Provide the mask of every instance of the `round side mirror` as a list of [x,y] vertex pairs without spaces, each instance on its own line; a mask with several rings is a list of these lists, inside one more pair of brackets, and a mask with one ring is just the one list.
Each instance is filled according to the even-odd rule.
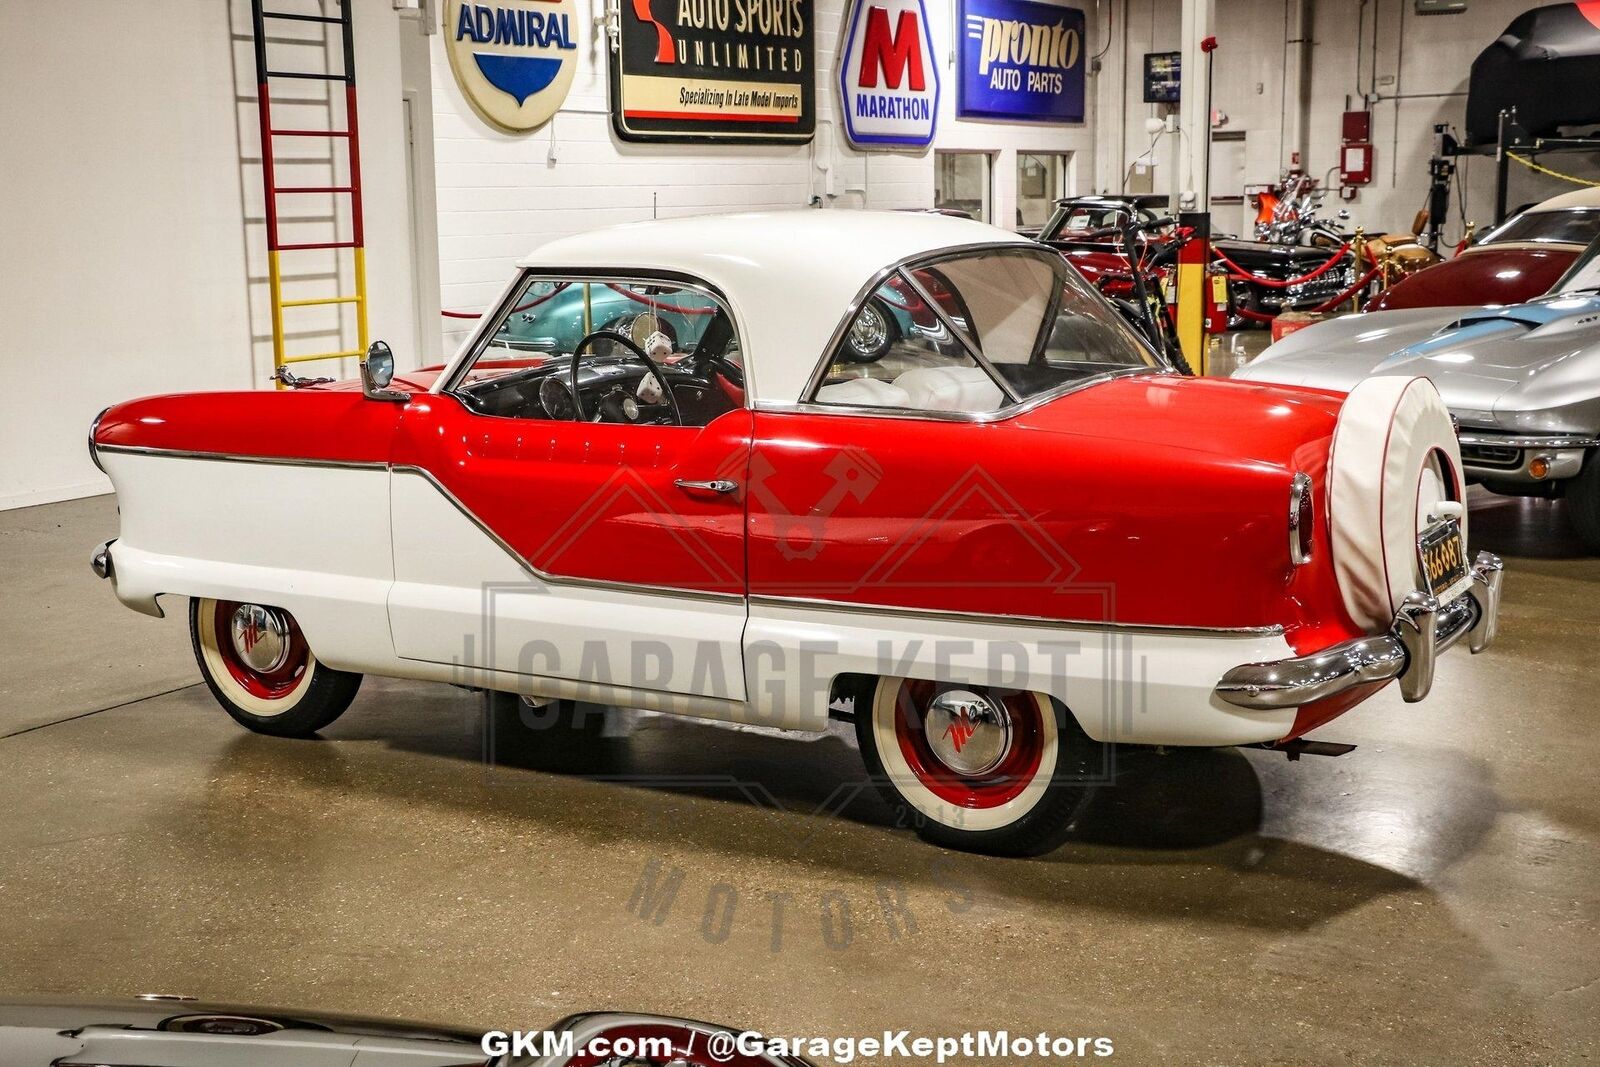
[[370,345],[365,358],[359,363],[363,393],[369,398],[403,403],[409,401],[409,393],[402,390],[392,390],[388,388],[393,378],[395,370],[394,356],[388,345],[382,341],[375,341]]
[[375,388],[387,388],[393,378],[395,366],[393,353],[386,343],[380,340],[372,343],[367,352],[364,364],[368,379]]

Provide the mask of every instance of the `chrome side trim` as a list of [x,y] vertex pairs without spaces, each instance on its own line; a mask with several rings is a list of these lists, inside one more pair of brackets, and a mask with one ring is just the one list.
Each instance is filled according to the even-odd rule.
[[394,474],[413,474],[421,477],[428,482],[463,515],[475,525],[532,576],[542,582],[554,585],[588,587],[670,597],[678,599],[694,599],[723,602],[744,600],[742,594],[649,585],[558,575],[543,571],[529,561],[485,523],[430,472],[414,465],[395,465],[390,468]]
[[107,473],[99,458],[98,447],[95,440],[98,428],[105,415],[110,409],[110,404],[99,412],[92,421],[88,433],[88,449],[91,460],[99,471],[103,474]]
[[1571,435],[1501,435],[1468,431],[1458,436],[1459,445],[1468,446],[1502,447],[1511,448],[1548,448],[1555,449],[1600,447],[1600,438]]
[[1288,530],[1289,538],[1289,554],[1292,562],[1297,566],[1310,562],[1313,551],[1309,548],[1302,549],[1300,533],[1302,511],[1310,501],[1309,522],[1314,525],[1315,519],[1314,504],[1311,500],[1312,482],[1309,476],[1302,472],[1297,472],[1293,478],[1291,487]]
[[1298,707],[1342,694],[1354,687],[1398,678],[1405,702],[1421,701],[1431,689],[1437,657],[1465,637],[1474,653],[1484,650],[1495,636],[1503,566],[1498,557],[1481,551],[1470,569],[1472,583],[1468,590],[1442,606],[1434,596],[1417,590],[1406,597],[1388,633],[1343,642],[1320,652],[1271,662],[1245,664],[1227,671],[1216,687],[1217,696],[1228,703],[1252,710],[1273,710]]
[[864,615],[983,622],[1014,622],[1068,629],[1136,633],[1184,633],[1233,637],[1281,636],[1285,630],[1279,625],[1252,627],[1208,627],[1180,625],[1127,623],[1096,620],[1079,620],[1006,613],[984,613],[839,601],[822,598],[752,595],[747,598],[752,606],[760,605],[830,611]]
[[266,456],[128,445],[100,445],[100,452],[142,455],[157,455],[178,458],[215,461],[305,467],[316,467],[346,469],[383,469],[388,465],[382,461],[355,461]]
[[969,423],[992,423],[1011,419],[1068,395],[1117,378],[1146,376],[1159,377],[1175,376],[1178,372],[1163,368],[1125,367],[1066,384],[1048,392],[1033,395],[1014,405],[988,412],[953,412],[824,403],[804,401],[791,404],[767,401],[755,403],[755,411],[773,413],[798,413],[867,416],[906,420]]

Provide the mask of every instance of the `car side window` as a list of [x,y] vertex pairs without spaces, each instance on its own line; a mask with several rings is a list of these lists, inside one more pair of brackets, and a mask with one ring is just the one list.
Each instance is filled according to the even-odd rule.
[[863,302],[832,354],[814,398],[819,404],[929,411],[980,412],[997,410],[1006,402],[1003,391],[952,330],[966,328],[954,294],[937,284],[919,287],[898,272],[883,283]]
[[997,411],[1025,400],[1117,372],[1158,370],[1158,359],[1112,308],[1055,254],[1020,244],[944,255],[897,268],[857,307],[826,363],[812,397],[815,404],[971,415]]

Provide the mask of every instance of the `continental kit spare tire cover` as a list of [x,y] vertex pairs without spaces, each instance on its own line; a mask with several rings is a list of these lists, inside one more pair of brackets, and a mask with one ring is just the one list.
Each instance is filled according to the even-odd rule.
[[[1464,502],[1464,482],[1459,446],[1449,412],[1433,384],[1426,377],[1378,376],[1363,380],[1350,392],[1339,414],[1329,461],[1329,521],[1334,566],[1344,603],[1353,621],[1371,633],[1388,628],[1407,593],[1427,588],[1416,541],[1445,501]],[[1459,512],[1464,545],[1467,534],[1464,505]]]

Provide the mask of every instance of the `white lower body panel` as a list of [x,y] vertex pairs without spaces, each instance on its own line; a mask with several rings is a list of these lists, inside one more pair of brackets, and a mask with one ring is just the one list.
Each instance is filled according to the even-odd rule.
[[1295,710],[1251,711],[1226,703],[1213,692],[1218,679],[1233,666],[1295,655],[1280,633],[1126,629],[890,611],[758,598],[751,603],[745,648],[751,722],[802,729],[821,729],[825,723],[828,686],[841,673],[920,678],[1039,692],[1062,700],[1091,739],[1133,743],[1217,746],[1276,740],[1289,733]]

